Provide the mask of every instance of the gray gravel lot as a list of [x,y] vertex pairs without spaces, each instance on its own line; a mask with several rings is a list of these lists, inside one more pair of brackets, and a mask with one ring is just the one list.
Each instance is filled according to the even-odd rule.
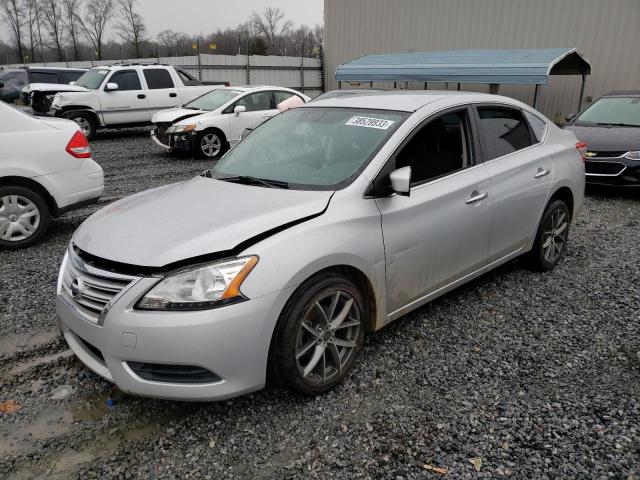
[[[15,399],[21,407],[16,413],[0,413],[0,477],[15,478],[438,478],[439,474],[424,465],[447,469],[448,478],[640,478],[640,195],[596,191],[587,198],[584,211],[573,228],[567,256],[553,273],[531,273],[514,261],[369,336],[357,367],[345,384],[326,396],[306,400],[272,388],[224,403],[192,404],[123,397],[110,410],[104,405],[110,387],[72,357],[54,329],[54,293],[58,266],[72,232],[97,206],[73,212],[54,222],[45,242],[27,250],[0,253],[0,403]],[[158,151],[142,131],[101,135],[92,145],[97,160],[105,169],[107,189],[101,205],[141,190],[191,177],[207,168],[207,162],[168,156]]]

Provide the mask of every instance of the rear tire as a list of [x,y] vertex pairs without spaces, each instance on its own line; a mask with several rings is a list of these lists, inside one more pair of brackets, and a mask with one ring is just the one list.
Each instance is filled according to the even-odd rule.
[[65,118],[74,121],[88,140],[94,140],[97,128],[95,117],[89,113],[82,111],[70,111],[63,114],[63,118]]
[[18,186],[5,186],[0,188],[0,249],[14,250],[27,247],[39,241],[46,232],[50,219],[50,214],[47,204],[39,194],[27,188]]
[[352,369],[364,343],[366,317],[368,314],[364,297],[358,288],[346,277],[333,273],[326,273],[312,278],[297,289],[283,311],[274,332],[270,351],[268,372],[270,381],[306,396],[315,396],[327,392],[343,381]]
[[536,271],[550,271],[559,263],[565,252],[568,239],[571,216],[568,206],[563,200],[555,200],[548,205],[544,212],[538,228],[533,248],[525,257],[525,261],[528,267]]

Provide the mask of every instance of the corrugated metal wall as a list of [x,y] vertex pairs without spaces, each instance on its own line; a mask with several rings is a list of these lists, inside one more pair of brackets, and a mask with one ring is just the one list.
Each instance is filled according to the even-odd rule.
[[[621,89],[640,89],[640,0],[325,0],[325,49],[328,89],[336,89],[335,69],[340,64],[365,54],[467,49],[542,48],[576,47],[592,64],[592,74],[587,77],[585,96],[595,99],[607,91]],[[541,87],[538,108],[548,116],[557,121],[576,110],[581,82],[580,77],[564,76],[553,76],[548,85]],[[534,86],[501,86],[499,93],[533,103]],[[488,92],[488,86],[463,84],[461,89]],[[445,84],[430,84],[429,89],[445,88]],[[385,85],[375,83],[374,87],[392,88],[393,84]],[[424,88],[424,84],[410,84],[408,88]],[[449,89],[457,89],[457,84],[450,84]]]
[[[322,93],[322,65],[320,59],[314,58],[271,56],[251,56],[247,59],[247,55],[222,55],[200,54],[202,81],[228,81],[232,85],[270,85],[287,87],[302,91],[310,97],[314,97]],[[166,57],[139,59],[127,59],[131,63],[161,63],[179,66],[198,78],[197,56]],[[94,62],[88,61],[79,62],[55,62],[45,64],[48,66],[90,68],[95,65],[107,65],[115,61]],[[44,64],[29,64],[33,66],[41,66]]]

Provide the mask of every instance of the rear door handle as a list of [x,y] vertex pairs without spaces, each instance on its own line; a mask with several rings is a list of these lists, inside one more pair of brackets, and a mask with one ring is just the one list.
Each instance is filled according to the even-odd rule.
[[146,97],[146,95],[142,94],[138,94],[137,97],[139,99],[145,99]]
[[173,98],[177,97],[177,93],[173,92],[168,94],[170,95],[169,96]]
[[472,191],[472,196],[465,201],[466,204],[472,204],[480,201],[487,198],[488,196],[488,192],[478,193],[480,192],[475,191],[473,193]]
[[547,169],[539,168],[537,172],[534,176],[535,179],[541,178],[551,173],[549,169]]
[[273,114],[267,113],[266,113],[261,116],[264,118],[269,118],[273,116]]

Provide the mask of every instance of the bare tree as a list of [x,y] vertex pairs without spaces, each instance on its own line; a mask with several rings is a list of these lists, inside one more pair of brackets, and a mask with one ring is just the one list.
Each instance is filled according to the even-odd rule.
[[23,30],[23,5],[17,0],[0,0],[0,13],[4,22],[8,25],[13,35],[16,47],[16,51],[20,62],[24,60],[23,44],[22,40]]
[[80,17],[79,14],[76,14],[78,22],[82,30],[94,49],[98,61],[102,59],[102,49],[106,27],[110,20],[114,7],[113,0],[102,0],[98,1],[92,0],[88,0],[84,17]]
[[41,6],[43,14],[42,20],[49,35],[54,44],[56,50],[57,60],[61,62],[64,60],[63,50],[64,21],[64,14],[62,6],[57,0],[42,0]]
[[142,16],[134,10],[137,5],[137,0],[117,0],[117,5],[119,21],[116,26],[118,30],[118,34],[124,41],[134,45],[136,59],[141,57],[141,46],[144,41],[147,29]]
[[287,34],[293,26],[293,22],[289,20],[285,20],[285,14],[280,8],[274,7],[266,7],[261,15],[253,11],[250,17],[250,21],[253,25],[255,29],[266,37],[272,54],[281,54],[279,47],[279,37]]
[[80,9],[80,0],[63,0],[62,2],[64,9],[64,13],[65,23],[73,51],[73,59],[76,61],[80,60],[80,42],[79,40],[81,27],[78,21],[79,16],[78,13]]
[[177,43],[178,38],[179,34],[170,29],[167,29],[160,32],[157,36],[157,40],[159,45],[165,49],[167,56],[172,56]]

